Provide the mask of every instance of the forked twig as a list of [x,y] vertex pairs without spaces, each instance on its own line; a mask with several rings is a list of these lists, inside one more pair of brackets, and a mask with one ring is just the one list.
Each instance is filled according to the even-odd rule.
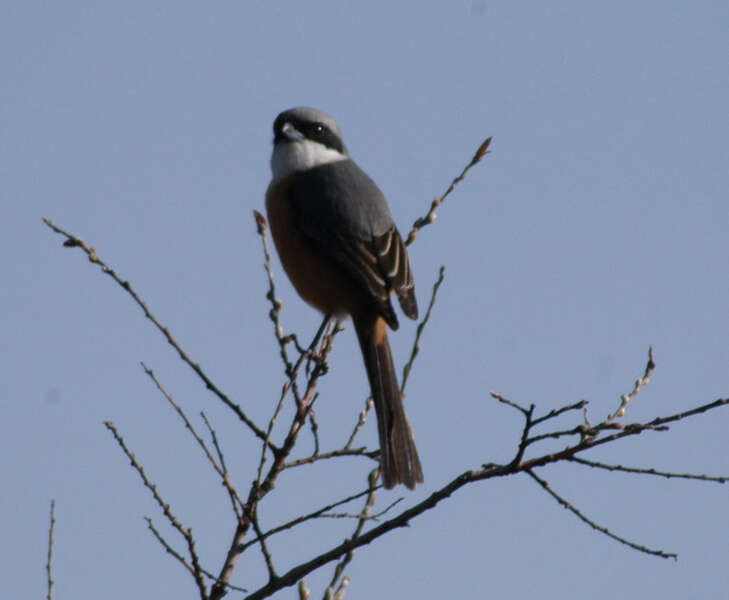
[[137,472],[143,483],[150,491],[153,497],[172,526],[177,530],[187,543],[193,569],[192,573],[200,594],[201,600],[208,600],[208,596],[194,539],[190,528],[184,527],[172,511],[169,504],[163,500],[156,486],[148,477],[143,467],[137,460],[134,454],[130,451],[121,435],[111,421],[107,421],[103,424],[113,435],[117,443],[130,461],[131,465]]
[[[241,509],[244,503],[229,478],[223,462],[220,465],[213,456],[208,448],[206,443],[198,433],[181,407],[176,402],[172,396],[162,385],[155,374],[152,369],[148,368],[144,362],[140,362],[146,374],[153,381],[158,390],[177,413],[182,420],[186,428],[191,434],[202,450],[214,470],[219,476],[230,497],[233,510],[239,518]],[[223,458],[214,436],[214,442],[220,458]],[[206,422],[210,430],[209,424]]]
[[[43,222],[56,233],[67,238],[63,245],[67,247],[78,247],[82,249],[91,263],[99,266],[102,272],[108,275],[131,296],[134,301],[142,310],[144,314],[164,336],[169,344],[175,349],[180,357],[198,376],[210,391],[214,393],[259,439],[265,439],[265,434],[245,413],[239,406],[233,402],[212,382],[199,365],[193,361],[172,335],[167,327],[161,324],[145,303],[133,288],[129,282],[120,278],[114,270],[98,257],[95,248],[89,246],[80,238],[65,231],[57,226],[49,219],[43,217]],[[275,446],[270,449],[276,451]]]
[[[177,551],[165,539],[157,529],[150,517],[146,516],[144,518],[147,523],[148,528],[155,538],[165,550],[169,554],[179,562],[188,572],[194,576],[194,567]],[[203,568],[199,568],[205,577],[212,581],[215,581],[216,577],[210,572]],[[228,584],[228,588],[237,591],[245,593],[249,590],[230,584]]]

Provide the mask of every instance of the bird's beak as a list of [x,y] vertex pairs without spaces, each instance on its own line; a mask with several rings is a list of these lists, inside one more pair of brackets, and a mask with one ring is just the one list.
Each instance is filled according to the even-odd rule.
[[285,122],[281,128],[279,133],[274,141],[274,142],[287,141],[295,141],[299,140],[304,139],[304,135],[299,131],[295,127],[291,122]]

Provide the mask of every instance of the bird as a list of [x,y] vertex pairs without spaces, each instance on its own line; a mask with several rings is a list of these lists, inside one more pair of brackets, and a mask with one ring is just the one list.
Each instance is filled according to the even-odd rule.
[[410,425],[405,414],[386,329],[398,330],[399,323],[391,301],[392,292],[396,295],[403,313],[412,320],[418,317],[413,275],[406,247],[394,223],[385,197],[373,180],[350,158],[338,125],[332,117],[315,108],[301,106],[282,111],[273,122],[272,179],[266,191],[266,210],[271,233],[282,265],[299,296],[326,316],[340,320],[351,316],[359,342],[376,414],[380,449],[380,469],[383,486],[389,490],[399,483],[411,489],[423,481],[422,469]]

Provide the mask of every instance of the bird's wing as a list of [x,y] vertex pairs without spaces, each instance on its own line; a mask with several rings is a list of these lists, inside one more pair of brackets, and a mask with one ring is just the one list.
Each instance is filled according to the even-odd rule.
[[399,326],[389,297],[392,290],[396,293],[404,313],[411,318],[417,318],[417,305],[414,293],[414,281],[405,245],[392,220],[385,198],[374,182],[349,159],[319,166],[299,174],[290,196],[297,226],[320,250],[337,263],[361,285],[393,330]]

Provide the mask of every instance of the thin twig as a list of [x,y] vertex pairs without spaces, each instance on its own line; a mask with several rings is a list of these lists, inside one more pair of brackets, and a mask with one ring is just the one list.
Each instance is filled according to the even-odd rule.
[[[616,441],[623,438],[641,434],[645,431],[662,431],[666,430],[665,424],[678,421],[718,408],[729,405],[729,398],[722,399],[679,413],[674,414],[667,417],[660,417],[646,423],[635,423],[619,428],[615,433],[598,438],[588,436],[581,438],[580,442],[560,451],[527,460],[520,465],[521,470],[537,467],[567,459],[579,452]],[[616,428],[615,424],[608,424],[612,428]]]
[[285,372],[289,379],[295,378],[293,363],[290,361],[286,347],[289,342],[293,341],[298,345],[294,335],[286,336],[280,321],[280,313],[282,306],[282,302],[276,297],[276,293],[273,272],[271,265],[271,254],[269,248],[266,220],[259,211],[254,210],[253,213],[257,231],[261,239],[264,256],[264,268],[267,274],[268,286],[266,297],[269,301],[271,305],[271,309],[269,313],[269,317],[274,326],[274,332],[279,345],[280,355],[285,368]]
[[441,266],[439,270],[438,276],[433,286],[431,295],[427,310],[421,322],[418,324],[414,341],[409,359],[405,365],[403,371],[402,381],[400,391],[403,395],[405,388],[414,361],[420,349],[420,341],[422,333],[430,318],[436,299],[437,293],[444,279],[445,266]]
[[174,409],[182,420],[186,428],[191,434],[202,450],[209,462],[220,478],[231,500],[234,513],[239,517],[243,502],[235,488],[230,481],[226,470],[222,464],[218,464],[202,438],[197,432],[188,418],[182,409],[176,402],[170,393],[162,385],[156,376],[152,369],[148,368],[144,362],[140,362],[146,374],[153,381],[156,387]]
[[317,361],[317,355],[314,351],[321,339],[333,337],[341,329],[336,321],[326,314],[307,349],[300,350],[300,356],[295,366],[295,371],[298,372],[301,362],[306,358],[306,362],[305,372],[307,376],[311,374],[311,363]]
[[408,525],[415,518],[431,509],[463,487],[476,481],[481,481],[497,477],[503,477],[562,461],[576,454],[598,446],[642,433],[649,426],[661,425],[676,421],[729,405],[729,398],[722,399],[679,413],[664,417],[657,418],[648,423],[629,426],[596,440],[581,440],[576,444],[560,451],[526,460],[517,465],[511,464],[502,465],[488,464],[477,470],[472,470],[464,472],[417,504],[355,538],[348,539],[304,563],[300,564],[281,575],[274,582],[270,582],[246,596],[246,600],[260,600],[283,588],[293,585],[308,574],[326,564],[339,559],[350,551],[368,544],[391,530]]
[[501,394],[494,391],[490,391],[489,394],[500,402],[509,406],[519,411],[525,416],[529,413],[529,409],[526,408],[515,402],[510,400]]
[[[329,316],[325,316],[312,341],[306,349],[301,346],[295,334],[285,334],[280,317],[282,306],[281,300],[277,298],[268,239],[266,220],[260,212],[254,209],[253,213],[257,231],[261,240],[264,257],[264,268],[267,277],[268,289],[266,296],[271,305],[269,317],[273,324],[275,336],[279,346],[279,353],[284,366],[284,370],[289,382],[297,404],[301,402],[301,397],[298,390],[297,379],[299,370],[304,360],[318,360],[314,351],[319,341],[330,322]],[[293,363],[288,355],[287,346],[292,342],[299,353],[298,359]],[[325,334],[324,338],[331,338],[337,333],[337,329],[331,334]]]
[[454,189],[457,184],[463,180],[470,169],[479,162],[488,153],[488,149],[493,137],[488,137],[478,148],[470,161],[458,176],[454,178],[448,188],[441,196],[437,197],[433,200],[429,209],[425,216],[417,218],[407,236],[405,243],[408,247],[412,243],[419,232],[425,226],[434,222],[436,218],[437,209],[441,205]]
[[190,574],[194,576],[194,570],[191,564],[178,552],[164,538],[154,525],[152,520],[149,516],[145,516],[144,518],[150,531],[157,540],[163,547],[167,553],[174,557]]
[[533,425],[532,418],[533,412],[535,408],[535,404],[531,404],[529,408],[524,414],[525,420],[520,441],[517,450],[516,454],[512,462],[513,465],[519,465],[523,458],[526,448],[528,445],[528,435]]
[[130,461],[132,466],[138,473],[145,487],[149,489],[155,500],[161,508],[163,513],[174,528],[180,533],[187,543],[193,569],[193,575],[200,594],[201,600],[207,600],[208,596],[195,546],[195,542],[190,528],[184,527],[176,516],[172,512],[169,504],[164,501],[159,492],[156,485],[148,477],[143,467],[136,459],[135,455],[130,451],[121,435],[118,432],[114,424],[110,421],[106,421],[104,424],[108,430],[112,433],[117,443]]
[[111,421],[106,421],[104,424],[114,437],[117,443],[130,461],[132,466],[138,473],[145,487],[149,489],[157,503],[172,526],[184,537],[188,535],[188,531],[171,511],[169,504],[164,501],[159,492],[156,485],[149,479],[143,467],[136,459],[135,455],[130,451],[121,435]]
[[546,439],[555,439],[566,436],[579,435],[586,439],[591,439],[597,436],[601,432],[609,430],[622,430],[637,426],[641,427],[644,430],[648,430],[664,432],[670,429],[666,426],[660,425],[638,424],[624,424],[606,421],[594,426],[584,425],[582,424],[567,430],[561,430],[533,436],[526,440],[526,445],[530,445]]
[[247,542],[241,547],[241,551],[257,543],[262,539],[264,539],[310,520],[320,518],[328,511],[357,499],[370,493],[369,487],[366,490],[339,500],[336,502],[320,508],[315,511],[299,517],[288,522],[273,528],[263,533],[261,538],[254,539]]
[[365,402],[365,408],[359,413],[357,422],[354,427],[348,439],[343,448],[345,450],[349,450],[356,436],[359,431],[365,424],[367,415],[373,407],[374,405],[372,398],[368,397]]
[[[155,527],[151,518],[147,516],[143,517],[147,523],[149,529],[158,542],[162,545],[166,552],[172,556],[181,563],[187,571],[194,575],[194,568],[186,559],[169,544]],[[212,581],[216,581],[216,578],[212,573],[201,567],[200,570],[206,578]],[[245,593],[249,590],[231,584],[227,584],[229,589]]]
[[[377,468],[370,472],[368,476],[368,484],[369,492],[354,531],[350,539],[355,540],[359,537],[368,519],[376,498],[377,480],[379,473],[379,469]],[[334,572],[326,591],[326,597],[331,597],[333,590],[347,565],[351,562],[354,554],[353,550],[349,550],[342,558],[335,567]]]
[[257,471],[256,484],[260,485],[264,466],[266,461],[266,450],[273,428],[282,409],[285,398],[291,386],[290,382],[286,382],[282,385],[282,389],[277,404],[270,420],[269,421],[266,432],[266,438],[263,443],[261,449],[261,454]]
[[635,381],[634,386],[631,392],[627,394],[623,394],[620,399],[621,401],[619,406],[614,413],[611,414],[607,417],[606,422],[611,422],[620,417],[624,416],[628,403],[636,397],[642,387],[648,384],[656,366],[653,357],[652,347],[649,347],[648,355],[648,359],[643,376]]
[[269,581],[275,580],[277,576],[273,562],[272,556],[258,521],[258,516],[257,513],[251,515],[251,522],[255,532],[261,542],[259,546],[269,573]]
[[53,588],[54,582],[52,578],[52,555],[54,543],[55,522],[56,524],[55,515],[55,499],[52,499],[50,507],[50,520],[48,534],[48,544],[46,568],[47,580],[47,600],[52,600],[53,596]]
[[243,505],[242,500],[237,490],[230,479],[228,470],[225,462],[224,455],[220,446],[215,430],[213,429],[204,412],[201,410],[200,415],[211,437],[212,442],[216,452],[222,472],[222,482],[228,493],[231,503],[232,509],[239,521],[242,516]]
[[214,447],[224,474],[227,476],[228,470],[225,462],[224,455],[219,444],[216,432],[212,427],[207,417],[203,411],[201,411],[200,415],[209,432]]
[[[331,333],[324,335],[318,351],[314,357],[314,367],[308,378],[303,396],[299,397],[298,392],[292,384],[297,409],[281,447],[274,452],[274,458],[265,476],[261,481],[255,481],[251,486],[245,508],[244,516],[237,525],[235,533],[219,575],[211,590],[210,600],[219,600],[225,593],[225,586],[231,577],[240,555],[244,548],[243,541],[252,525],[251,518],[255,513],[259,502],[273,487],[285,464],[286,460],[293,448],[311,409],[318,379],[327,371],[326,359],[332,348],[332,338],[340,329],[336,326]],[[280,579],[277,577],[268,583],[273,586]]]
[[575,410],[579,410],[583,409],[587,406],[588,402],[587,400],[580,400],[579,402],[561,407],[561,408],[552,410],[548,413],[540,417],[536,418],[532,420],[532,425],[535,426],[550,419],[554,418],[568,411]]
[[562,506],[573,513],[581,520],[597,531],[623,544],[641,552],[663,558],[669,558],[678,559],[677,553],[667,553],[661,550],[654,550],[640,544],[635,543],[613,533],[609,530],[593,521],[580,512],[577,508],[554,491],[550,486],[546,480],[540,478],[531,470],[526,470],[526,473],[539,483],[544,490],[550,495]]
[[313,453],[315,456],[319,454],[320,446],[318,432],[318,423],[317,423],[314,410],[313,409],[309,411],[309,419],[310,427],[314,441],[314,451]]
[[[84,251],[90,262],[99,266],[102,272],[108,275],[131,296],[137,305],[141,308],[145,315],[165,337],[167,341],[177,352],[180,357],[198,376],[209,390],[215,394],[259,439],[265,439],[265,434],[244,412],[239,406],[233,402],[215,385],[198,364],[193,361],[174,338],[167,327],[161,324],[133,288],[129,282],[120,278],[115,271],[99,258],[94,248],[87,245],[82,239],[67,232],[58,227],[49,219],[43,218],[44,223],[55,232],[66,237],[64,247],[79,247]],[[272,446],[271,450],[275,452],[276,448]]]
[[346,448],[340,449],[318,454],[314,454],[303,458],[288,461],[283,465],[283,469],[287,469],[328,459],[349,456],[362,456],[374,460],[379,460],[379,450],[369,451],[364,447],[352,449]]
[[361,519],[375,521],[379,521],[381,517],[388,513],[394,507],[404,500],[404,497],[400,497],[386,506],[385,508],[378,512],[370,515],[363,512],[357,513],[325,513],[321,515],[321,518],[337,519]]
[[206,443],[197,432],[180,406],[176,402],[172,396],[162,385],[152,369],[149,368],[144,362],[140,362],[146,375],[152,380],[158,390],[177,413],[182,420],[186,428],[191,434],[202,450],[208,460],[218,474],[223,476],[223,471],[221,466],[217,462],[207,447]]
[[344,596],[344,593],[351,580],[350,576],[346,575],[341,579],[339,584],[332,594],[332,588],[327,588],[324,596],[325,600],[342,600]]
[[636,474],[652,475],[663,477],[668,479],[676,478],[721,483],[729,482],[729,477],[721,476],[710,476],[703,474],[680,473],[660,471],[650,468],[644,468],[628,467],[620,465],[612,465],[600,462],[592,461],[577,457],[572,457],[568,460],[590,467],[611,471],[617,471]]

